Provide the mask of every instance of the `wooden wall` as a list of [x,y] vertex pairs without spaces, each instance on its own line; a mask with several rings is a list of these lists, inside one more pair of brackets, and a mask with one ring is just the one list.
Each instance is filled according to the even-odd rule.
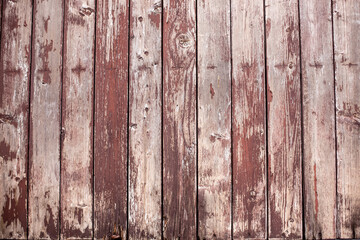
[[360,1],[354,0],[60,0],[1,0],[0,22],[0,239],[7,239],[188,239],[313,239],[360,238]]

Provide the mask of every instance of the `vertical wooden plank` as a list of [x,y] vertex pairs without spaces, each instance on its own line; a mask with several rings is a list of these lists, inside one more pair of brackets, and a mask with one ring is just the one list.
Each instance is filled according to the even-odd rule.
[[235,239],[244,238],[266,238],[266,168],[265,121],[266,117],[265,92],[264,30],[264,9],[263,0],[242,0],[232,2],[232,48],[233,70],[232,98],[233,118],[232,126],[233,134],[233,214],[233,227]]
[[0,42],[1,40],[2,26],[2,21],[3,7],[2,1],[0,1]]
[[359,46],[360,38],[360,2],[355,0],[338,0],[333,2],[334,6],[333,12],[334,30],[335,56],[336,72],[335,71],[336,85],[336,111],[337,143],[338,177],[337,181],[338,187],[338,238],[360,238],[360,174],[360,104],[360,50]]
[[164,238],[169,239],[179,238],[184,239],[192,239],[196,238],[196,17],[195,13],[196,7],[196,1],[192,0],[179,1],[173,0],[166,0],[164,3],[164,30],[163,37],[164,61],[163,65],[164,85],[163,90],[164,96],[163,117],[164,115],[163,144],[163,164],[164,168],[163,189],[164,195],[163,199],[164,209],[163,223],[164,229]]
[[37,0],[34,4],[33,34],[31,87],[30,126],[29,182],[29,238],[34,239],[54,239],[59,237],[59,201],[60,195],[59,191],[60,181],[60,124],[62,61],[62,51],[63,1],[58,0],[44,1]]
[[293,238],[302,238],[302,185],[301,162],[302,155],[301,150],[301,97],[299,35],[298,22],[298,4],[296,0],[282,1],[284,0],[266,0],[266,23],[268,84],[267,88],[268,126],[268,148],[269,194],[269,238],[276,238],[282,237]]
[[[128,0],[113,0],[109,1],[101,0],[97,0],[96,56],[95,103],[95,111],[94,162],[95,187],[94,217],[95,237],[100,239],[104,236],[110,234],[121,235],[125,240],[127,227],[127,125],[128,103],[128,22]],[[114,226],[118,230],[114,233]]]
[[31,46],[32,6],[32,1],[28,0],[26,1],[3,1],[3,11],[1,43],[0,74],[0,172],[0,238],[7,239],[15,238],[20,239],[26,238],[27,220],[27,176],[28,140],[28,122],[29,94]]
[[66,2],[65,10],[64,49],[63,91],[62,120],[62,133],[61,186],[61,238],[92,238],[92,212],[93,204],[92,180],[93,166],[92,162],[93,130],[93,108],[94,52],[94,28],[95,24],[94,4],[94,0],[73,0]]
[[332,36],[331,7],[331,1],[323,0],[309,0],[307,1],[300,1],[302,69],[303,103],[304,149],[304,167],[305,233],[307,239],[336,239],[336,169],[335,146],[335,124],[334,101],[334,82]]
[[212,238],[227,239],[231,238],[231,81],[230,38],[230,1],[197,1],[198,47],[198,157],[198,186],[199,236],[202,239],[208,239]]
[[130,79],[129,140],[129,234],[130,239],[161,239],[161,233],[161,160],[161,156],[162,94],[162,75],[161,66],[162,62],[161,49],[161,20],[162,10],[161,1],[157,0],[145,1],[141,1],[131,0],[130,35]]

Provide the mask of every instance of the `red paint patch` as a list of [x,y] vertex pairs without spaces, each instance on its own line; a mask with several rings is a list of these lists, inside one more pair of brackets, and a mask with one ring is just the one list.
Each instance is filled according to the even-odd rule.
[[1,141],[0,144],[0,156],[6,161],[11,161],[11,160],[16,158],[16,152],[11,151],[10,146],[9,144],[4,141]]
[[18,199],[12,198],[11,198],[7,195],[5,196],[6,200],[5,199],[5,204],[2,211],[3,212],[2,216],[3,222],[7,225],[5,226],[10,226],[13,222],[16,226],[17,219],[20,223],[25,233],[27,227],[26,220],[26,190],[27,192],[26,183],[26,179],[22,179],[18,184],[18,188],[20,192],[19,197]]
[[271,91],[269,86],[268,85],[267,92],[267,100],[269,104],[271,102],[273,98],[273,94],[272,91]]
[[9,21],[8,26],[9,26],[9,30],[11,31],[16,30],[19,26],[19,20],[16,13],[13,13],[11,18],[10,16],[8,20]]
[[44,19],[44,28],[47,33],[48,31],[48,23],[50,19],[50,15],[46,20],[44,17],[43,21]]
[[214,88],[213,87],[211,82],[210,86],[210,90],[211,98],[212,100],[215,94]]
[[41,52],[39,55],[43,62],[43,66],[42,69],[40,69],[37,71],[43,75],[42,81],[42,84],[50,84],[51,82],[51,76],[50,78],[51,71],[49,68],[49,52],[53,50],[53,42],[51,39],[50,43],[46,42],[45,44],[41,44]]
[[266,38],[268,38],[271,28],[271,19],[267,19],[266,24]]
[[151,12],[148,16],[149,16],[149,18],[153,24],[155,24],[158,29],[160,27],[161,15],[161,2],[156,2],[158,3],[155,3]]
[[47,211],[49,215],[49,218],[45,218],[44,221],[46,228],[46,232],[49,234],[47,235],[54,237],[52,238],[56,238],[58,231],[57,227],[55,223],[54,215],[53,215],[51,207],[48,204],[47,206]]
[[149,18],[153,24],[155,24],[158,29],[160,26],[160,16],[159,14],[155,12],[151,12],[148,16],[149,16]]

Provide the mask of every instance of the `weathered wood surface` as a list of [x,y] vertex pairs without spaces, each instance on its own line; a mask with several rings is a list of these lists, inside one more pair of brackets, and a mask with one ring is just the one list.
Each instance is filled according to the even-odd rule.
[[61,238],[91,238],[93,229],[92,223],[93,211],[93,111],[94,56],[95,0],[75,0],[66,2],[65,6],[64,33],[63,86],[62,105],[62,122],[61,177]]
[[97,0],[96,44],[95,91],[95,109],[94,150],[94,218],[95,238],[100,239],[107,235],[120,235],[124,238],[126,237],[127,223],[127,125],[128,103],[128,25],[129,15],[128,0],[113,0],[109,1],[101,0]]
[[0,238],[7,239],[110,239],[116,237],[135,239],[290,239],[307,239],[360,238],[360,147],[360,88],[359,69],[360,3],[356,0],[286,0],[205,0],[154,0],[148,1],[126,0],[73,0],[69,1],[7,0],[0,3]]
[[266,127],[265,80],[264,37],[263,0],[242,0],[233,2],[231,11],[232,15],[232,54],[233,68],[232,91],[232,106],[233,110],[232,131],[233,137],[232,141],[233,151],[233,236],[235,239],[244,238],[266,238],[266,138]]
[[230,39],[230,1],[197,1],[198,63],[198,172],[198,197],[199,225],[198,234],[201,239],[210,239],[214,238],[227,239],[231,237],[231,82]]
[[0,75],[0,184],[0,238],[5,239],[24,239],[27,235],[27,170],[28,148],[28,124],[30,71],[31,49],[32,7],[32,1],[29,0],[25,1],[3,1],[1,42]]
[[337,233],[339,238],[360,238],[360,169],[360,66],[360,50],[359,46],[360,38],[360,2],[355,0],[338,0],[334,2],[333,11],[335,59],[336,70],[335,74],[336,90],[336,116],[337,138],[337,150],[338,172],[337,176],[338,192],[338,220]]
[[62,46],[63,38],[62,34],[63,18],[63,1],[55,0],[49,1],[34,1],[33,28],[31,82],[30,103],[31,101],[30,112],[29,177],[29,215],[28,219],[29,229],[29,238],[34,239],[54,239],[59,237],[59,200],[60,196],[59,192],[60,176],[60,137],[62,64]]
[[2,28],[2,11],[3,13],[2,9],[3,11],[2,4],[3,6],[2,1],[0,1],[0,43],[1,41],[1,37],[2,35],[1,34],[2,30],[1,32]]
[[164,238],[167,239],[179,238],[184,239],[192,239],[196,237],[196,14],[196,1],[192,0],[179,1],[173,0],[164,0],[163,37],[163,47],[164,51],[163,68],[163,149],[163,202],[164,206],[163,221]]
[[146,1],[140,1],[132,0],[130,4],[131,8],[130,17],[130,51],[129,60],[130,64],[129,123],[129,235],[129,239],[161,239],[161,201],[162,155],[161,151],[162,123],[162,65],[161,46],[162,10],[161,1],[156,0]]
[[302,63],[303,112],[304,140],[304,173],[305,237],[308,239],[332,239],[336,238],[336,176],[335,135],[334,88],[333,50],[332,31],[331,1],[327,1],[310,0],[308,1],[300,1],[300,12]]
[[301,93],[300,70],[299,34],[298,23],[298,2],[295,0],[286,1],[280,0],[265,0],[267,59],[267,81],[268,133],[268,152],[269,210],[269,238],[276,238],[282,237],[295,238],[302,238],[302,184],[301,161],[302,156],[301,149]]

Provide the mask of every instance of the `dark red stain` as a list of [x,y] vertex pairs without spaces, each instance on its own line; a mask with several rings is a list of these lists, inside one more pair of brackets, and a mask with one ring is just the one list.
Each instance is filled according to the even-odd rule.
[[50,78],[51,71],[49,68],[49,52],[53,50],[53,41],[51,40],[49,44],[47,40],[46,43],[42,44],[41,43],[41,47],[39,57],[40,58],[42,59],[43,65],[42,69],[40,69],[37,71],[43,75],[42,81],[42,84],[50,84],[51,82],[51,76]]
[[298,55],[299,53],[299,44],[298,35],[299,37],[298,30],[298,26],[299,25],[295,24],[294,17],[292,16],[288,16],[287,24],[286,28],[287,36],[287,42],[286,42],[288,50],[288,53],[292,55]]
[[81,73],[86,71],[86,67],[83,67],[80,62],[80,58],[78,61],[78,64],[74,67],[76,68],[72,68],[71,71],[76,74],[79,80],[80,80]]
[[73,217],[77,218],[79,224],[81,225],[83,216],[83,209],[81,208],[75,208],[74,214],[75,216]]
[[271,27],[271,19],[267,19],[266,24],[266,37],[267,39],[270,33]]
[[267,99],[268,103],[271,103],[273,99],[273,94],[271,90],[270,91],[270,87],[268,84],[267,91]]
[[19,69],[6,69],[4,70],[4,74],[5,74],[9,76],[19,75],[21,74],[21,70]]
[[58,222],[57,217],[58,216],[55,216],[56,220],[54,219],[54,215],[53,215],[51,207],[48,204],[46,209],[48,217],[47,216],[44,220],[44,224],[46,227],[46,231],[48,235],[52,238],[57,238],[58,236],[58,228],[55,222]]
[[156,3],[155,5],[154,3],[154,8],[148,16],[151,22],[158,28],[160,27],[161,21],[161,5],[160,3]]
[[351,131],[360,127],[360,107],[356,104],[349,103],[343,102],[343,105],[342,110],[338,111],[338,117],[339,115],[338,121],[348,124],[349,128],[350,132]]
[[11,151],[10,145],[6,142],[5,141],[1,141],[0,144],[0,156],[6,161],[10,161],[16,159],[16,151]]
[[47,33],[48,31],[48,23],[50,19],[50,17],[49,15],[47,19],[44,18],[43,20],[44,22],[44,28]]
[[352,211],[351,212],[350,218],[349,220],[350,224],[345,224],[348,228],[349,226],[352,232],[352,238],[354,239],[358,239],[360,236],[359,234],[355,234],[359,231],[360,225],[360,207],[359,205],[355,205],[351,207]]
[[241,64],[241,68],[245,75],[249,77],[251,74],[252,72],[254,75],[253,69],[254,71],[252,64],[248,62],[244,62]]
[[212,100],[215,94],[215,92],[213,88],[212,83],[210,85],[210,90],[211,98]]
[[91,231],[88,226],[84,231],[85,232],[81,232],[81,230],[73,226],[68,226],[68,224],[64,226],[63,227],[63,234],[65,238],[80,239],[87,238],[91,238],[92,234],[92,231]]
[[315,61],[312,65],[310,62],[309,66],[314,68],[317,69],[321,69],[323,66],[323,64],[317,61]]
[[17,118],[13,115],[8,114],[4,114],[0,113],[0,124],[10,124],[14,126],[15,127],[17,127]]
[[11,198],[7,195],[5,195],[5,204],[2,210],[3,214],[2,215],[3,222],[8,226],[12,224],[16,224],[17,219],[19,221],[24,232],[26,232],[27,223],[26,214],[26,204],[27,194],[26,179],[22,179],[18,184],[19,194],[19,199]]
[[141,64],[143,65],[139,65],[138,69],[140,72],[143,71],[149,71],[150,74],[152,74],[152,68],[146,65],[147,64]]
[[315,219],[317,222],[318,216],[318,208],[319,204],[318,200],[317,185],[317,181],[316,168],[316,164],[314,164],[314,186],[315,202]]
[[74,14],[70,12],[68,16],[68,21],[72,23],[73,24],[81,26],[85,26],[86,21],[85,20],[81,15]]
[[280,70],[284,71],[291,65],[289,65],[284,62],[283,62],[279,64],[274,65],[276,66],[274,67]]
[[[127,136],[128,124],[127,120],[128,108],[128,47],[129,25],[129,0],[124,1],[125,9],[119,7],[118,9],[119,4],[113,4],[110,9],[109,1],[97,1],[96,19],[97,19],[96,35],[95,98],[95,114],[94,123],[96,131],[94,134],[95,149],[94,150],[94,173],[96,181],[94,188],[94,225],[97,226],[94,230],[94,238],[100,239],[109,234],[116,224],[121,230],[112,234],[115,236],[125,236],[127,232],[121,229],[127,229]],[[106,39],[109,33],[113,43],[108,47]],[[108,197],[104,205],[99,203],[104,195]],[[110,49],[110,58],[107,60],[107,49]],[[109,26],[109,21],[113,23],[112,27]],[[133,128],[136,128],[136,123],[134,123]]]
[[17,13],[15,11],[15,7],[12,11],[11,15],[9,16],[12,16],[7,19],[8,23],[9,31],[11,31],[15,30],[20,26],[19,23],[19,19]]

